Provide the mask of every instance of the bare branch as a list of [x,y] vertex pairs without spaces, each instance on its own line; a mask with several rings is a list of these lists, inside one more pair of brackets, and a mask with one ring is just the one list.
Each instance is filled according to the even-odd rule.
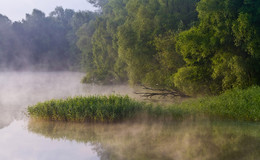
[[140,85],[144,88],[143,89],[152,91],[154,92],[133,92],[136,94],[141,95],[141,97],[152,98],[153,96],[168,97],[166,96],[182,97],[190,97],[186,95],[181,92],[175,90],[163,89],[158,89],[149,87],[142,85]]

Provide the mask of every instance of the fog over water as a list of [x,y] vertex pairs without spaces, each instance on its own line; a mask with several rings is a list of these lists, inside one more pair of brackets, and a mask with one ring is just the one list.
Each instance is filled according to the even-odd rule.
[[83,73],[71,72],[2,72],[0,75],[0,107],[1,111],[0,122],[0,128],[8,124],[14,119],[18,119],[25,118],[23,111],[25,112],[27,106],[35,104],[39,102],[56,98],[63,98],[77,96],[97,95],[116,94],[133,94],[133,90],[129,87],[125,85],[105,86],[90,85],[80,84],[81,79],[84,75]]
[[199,121],[187,119],[187,120],[172,122],[163,122],[142,120],[134,122],[125,122],[113,124],[77,123],[52,122],[32,120],[25,115],[27,106],[39,102],[56,98],[63,98],[77,96],[117,94],[127,94],[135,98],[134,91],[137,90],[125,85],[104,86],[80,84],[80,81],[84,74],[72,72],[1,72],[0,78],[0,159],[18,160],[68,160],[72,159],[83,160],[126,160],[144,159],[155,160],[161,159],[166,160],[188,160],[192,159],[199,160],[229,160],[233,159],[240,160],[257,160],[260,156],[260,127],[259,123],[249,123],[226,121]]

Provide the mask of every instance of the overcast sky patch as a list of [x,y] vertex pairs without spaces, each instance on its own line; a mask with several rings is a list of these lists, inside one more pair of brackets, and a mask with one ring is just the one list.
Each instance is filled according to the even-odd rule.
[[64,8],[74,9],[75,11],[82,10],[89,10],[93,11],[97,9],[95,8],[85,0],[14,0],[16,1],[8,0],[0,0],[0,14],[7,16],[7,17],[13,21],[19,21],[25,18],[25,14],[28,13],[32,13],[32,10],[36,8],[42,11],[47,15],[52,11],[58,6],[62,6]]

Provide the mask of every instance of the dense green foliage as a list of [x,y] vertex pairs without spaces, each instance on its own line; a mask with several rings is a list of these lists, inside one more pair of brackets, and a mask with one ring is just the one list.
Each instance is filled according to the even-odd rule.
[[[168,0],[164,1],[156,0],[147,1],[131,0],[127,1],[121,0],[110,0],[104,3],[100,7],[102,11],[100,17],[96,22],[96,29],[89,43],[93,44],[92,52],[87,56],[92,57],[94,64],[92,68],[87,71],[86,82],[95,81],[106,83],[117,81],[126,81],[126,76],[130,83],[135,84],[142,84],[155,87],[158,86],[168,88],[177,89],[189,95],[202,94],[218,94],[226,90],[231,89],[236,87],[243,88],[260,83],[260,61],[259,56],[260,50],[259,21],[260,11],[259,13],[260,4],[258,1],[250,0],[246,1],[242,0],[226,0],[222,1],[214,0]],[[102,2],[93,0],[91,2],[96,4]]]
[[[175,51],[175,35],[182,30],[190,27],[193,22],[197,20],[197,14],[195,10],[196,0],[171,0],[163,1],[157,0],[147,1],[131,0],[127,1],[123,0],[110,0],[100,6],[102,11],[101,15],[95,22],[95,31],[91,38],[84,44],[78,42],[78,46],[92,61],[91,67],[88,67],[86,76],[82,82],[98,82],[105,83],[124,82],[128,80],[133,84],[145,84],[153,86],[157,85],[165,87],[174,87],[172,79],[172,76],[184,63],[181,56]],[[92,53],[88,48],[83,46],[92,46]],[[96,4],[102,1],[91,1],[92,3]],[[84,36],[79,35],[80,39]]]
[[69,98],[65,100],[53,100],[41,103],[39,103],[34,106],[28,107],[28,111],[29,115],[36,118],[53,120],[66,121],[78,121],[82,122],[86,121],[105,122],[117,121],[134,117],[137,113],[142,111],[141,110],[144,104],[143,103],[132,100],[128,97],[114,96],[104,97],[106,96],[93,96],[91,97],[81,97]]
[[203,117],[210,118],[214,118],[229,119],[245,121],[260,121],[260,87],[252,87],[246,90],[236,89],[230,90],[219,96],[196,99],[186,101],[180,104],[176,104],[168,106],[153,105],[138,102],[127,97],[115,96],[103,97],[105,96],[97,97],[83,97],[69,98],[65,100],[53,100],[42,103],[39,103],[34,106],[28,107],[28,111],[29,115],[35,118],[66,121],[96,121],[107,122],[129,119],[146,119],[142,116],[148,116],[149,119],[154,120],[161,120],[181,119],[189,117],[195,117],[199,118]]
[[[198,4],[197,8],[199,19],[199,24],[186,31],[179,34],[177,40],[177,45],[178,51],[181,53],[187,65],[180,69],[175,76],[175,85],[184,90],[189,90],[193,87],[192,93],[196,93],[207,90],[207,92],[216,93],[236,87],[243,88],[260,82],[259,75],[260,63],[259,59],[260,51],[260,34],[259,21],[260,11],[259,13],[260,4],[258,1],[228,0],[221,1],[215,0],[201,0]],[[186,75],[191,73],[194,75]]]
[[218,96],[212,97],[208,97],[191,100],[181,103],[182,104],[173,105],[168,108],[169,112],[165,112],[165,114],[169,114],[170,112],[174,113],[179,112],[184,114],[182,115],[192,115],[196,116],[197,115],[202,116],[204,115],[209,118],[218,118],[231,119],[245,121],[260,121],[260,87],[253,86],[245,90],[239,89],[233,89],[226,92]]
[[100,9],[96,12],[76,12],[58,7],[48,16],[36,9],[31,14],[27,14],[25,20],[12,23],[7,17],[0,15],[0,69],[7,67],[18,69],[25,68],[23,64],[30,64],[39,69],[59,70],[82,69],[87,73],[82,82],[87,83],[101,83],[105,84],[130,82],[132,84],[141,84],[147,86],[174,89],[189,95],[208,94],[218,94],[233,88],[244,88],[260,84],[260,2],[255,0],[148,0],[86,0]]

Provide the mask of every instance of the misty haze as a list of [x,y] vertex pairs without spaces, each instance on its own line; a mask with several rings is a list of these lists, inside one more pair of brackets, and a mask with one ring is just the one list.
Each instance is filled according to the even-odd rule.
[[135,0],[97,0],[55,1],[21,0],[17,2],[0,2],[0,160],[115,160],[254,160],[258,160],[260,156],[260,29],[260,2],[252,0],[221,1],[217,0],[149,0],[145,1]]

